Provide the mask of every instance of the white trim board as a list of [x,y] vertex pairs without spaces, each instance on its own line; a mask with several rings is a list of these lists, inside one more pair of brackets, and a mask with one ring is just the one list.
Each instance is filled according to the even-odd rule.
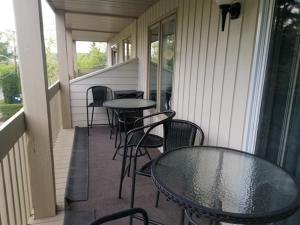
[[273,16],[274,12],[275,0],[265,0],[260,2],[260,8],[257,31],[255,48],[251,78],[248,101],[247,110],[245,129],[244,128],[243,149],[250,153],[254,153],[255,149],[260,115],[261,106],[263,95],[267,64],[268,60],[269,49],[271,37]]
[[95,71],[91,73],[78,77],[74,79],[70,80],[70,84],[72,84],[82,80],[84,80],[97,75],[108,72],[108,71],[113,70],[119,67],[121,67],[126,64],[133,63],[131,62],[137,61],[138,63],[138,59],[136,58],[132,59],[131,59],[125,62],[108,67],[100,70]]

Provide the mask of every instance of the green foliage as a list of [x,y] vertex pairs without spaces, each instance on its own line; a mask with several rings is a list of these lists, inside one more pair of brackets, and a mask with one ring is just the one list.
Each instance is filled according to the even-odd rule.
[[15,66],[12,64],[0,64],[0,84],[2,88],[5,103],[11,104],[9,103],[15,103],[15,101],[14,97],[20,95],[20,81],[19,77],[16,72]]
[[45,44],[45,48],[47,65],[48,83],[49,86],[56,82],[58,79],[57,75],[58,71],[58,64],[57,55],[51,51],[54,45],[55,44],[53,39],[49,39]]
[[93,42],[90,47],[90,49],[89,53],[78,53],[77,58],[77,63],[78,69],[82,71],[83,70],[87,71],[97,69],[102,69],[106,67],[107,63],[107,55],[105,52],[101,52],[99,48],[95,45],[97,44]]
[[22,104],[7,104],[2,100],[0,100],[0,121],[6,121],[8,119],[23,107]]
[[0,33],[0,62],[7,62],[8,58],[11,58],[12,56],[12,54],[9,49],[10,49],[10,45],[9,40],[6,34],[7,33],[1,32]]

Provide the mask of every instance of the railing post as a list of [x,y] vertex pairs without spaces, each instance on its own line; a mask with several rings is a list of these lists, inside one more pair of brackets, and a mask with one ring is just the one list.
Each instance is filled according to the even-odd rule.
[[[71,123],[71,114],[70,97],[69,76],[73,75],[73,54],[72,52],[69,54],[67,43],[68,36],[65,27],[65,13],[62,11],[56,11],[56,20],[57,42],[58,54],[59,72],[59,76],[61,91],[61,104],[62,118],[63,128],[68,129],[66,128],[71,128],[72,124]],[[70,72],[70,67],[72,69]]]
[[51,127],[48,98],[48,87],[44,43],[41,8],[41,4],[40,0],[13,0],[15,12],[17,40],[20,65],[22,92],[24,100],[24,111],[25,115],[26,129],[28,136],[28,156],[30,172],[30,182],[34,212],[35,218],[42,218],[56,215],[56,209],[55,188],[52,149]]

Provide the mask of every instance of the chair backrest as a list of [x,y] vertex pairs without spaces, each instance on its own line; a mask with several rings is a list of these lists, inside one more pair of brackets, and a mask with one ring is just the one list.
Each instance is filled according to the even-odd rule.
[[144,95],[144,92],[142,91],[129,91],[128,93],[124,93],[116,95],[115,98],[117,99],[132,98],[139,99],[143,99]]
[[202,145],[204,140],[204,134],[201,128],[197,125],[189,121],[176,119],[173,119],[166,124],[166,129],[164,129],[165,132],[164,137],[165,135],[164,151],[167,151],[187,146]]
[[111,88],[104,86],[93,86],[87,89],[86,98],[87,103],[88,101],[88,96],[90,91],[91,91],[93,100],[93,104],[94,103],[99,106],[102,106],[104,101],[111,100],[113,95],[112,96],[112,92]]
[[[176,115],[175,111],[164,111],[166,112],[161,112],[149,115],[136,120],[135,124],[140,124],[142,120],[143,121],[147,120],[151,120],[151,122],[146,125],[139,127],[137,127],[127,132],[125,142],[126,143],[130,142],[130,138],[132,138],[132,135],[137,132],[144,132],[144,134],[140,140],[136,147],[138,149],[143,143],[145,139],[150,133],[152,130],[161,125],[165,128],[165,125],[172,120],[172,118]],[[154,118],[156,118],[155,122],[153,122]]]

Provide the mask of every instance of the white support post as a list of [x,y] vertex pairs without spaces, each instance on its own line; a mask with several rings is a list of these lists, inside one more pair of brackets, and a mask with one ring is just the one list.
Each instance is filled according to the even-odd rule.
[[30,171],[30,178],[32,198],[35,218],[42,218],[54,216],[56,213],[56,207],[55,188],[53,162],[52,149],[51,125],[49,105],[48,100],[48,86],[43,31],[41,8],[41,4],[40,0],[13,0],[14,4],[16,24],[16,28],[21,77],[22,90],[24,101],[24,108],[26,125],[26,129],[28,136],[28,156]]
[[78,72],[77,57],[77,52],[76,45],[76,41],[73,41],[73,58],[74,74],[74,78],[77,77],[78,77]]
[[73,43],[72,32],[69,30],[65,30],[66,34],[66,45],[67,51],[68,67],[68,71],[70,79],[74,78],[74,65],[73,48]]
[[111,49],[111,45],[108,41],[107,46],[107,65],[108,67],[112,66],[112,58]]
[[[72,127],[71,116],[70,95],[69,76],[74,73],[72,68],[72,73],[70,73],[69,68],[70,67],[69,58],[73,59],[73,55],[72,53],[70,57],[68,52],[67,43],[67,33],[65,27],[65,13],[62,11],[57,11],[56,14],[56,20],[57,42],[58,55],[59,71],[59,76],[61,92],[61,98],[62,120],[64,130]],[[73,63],[71,66],[73,67]]]

